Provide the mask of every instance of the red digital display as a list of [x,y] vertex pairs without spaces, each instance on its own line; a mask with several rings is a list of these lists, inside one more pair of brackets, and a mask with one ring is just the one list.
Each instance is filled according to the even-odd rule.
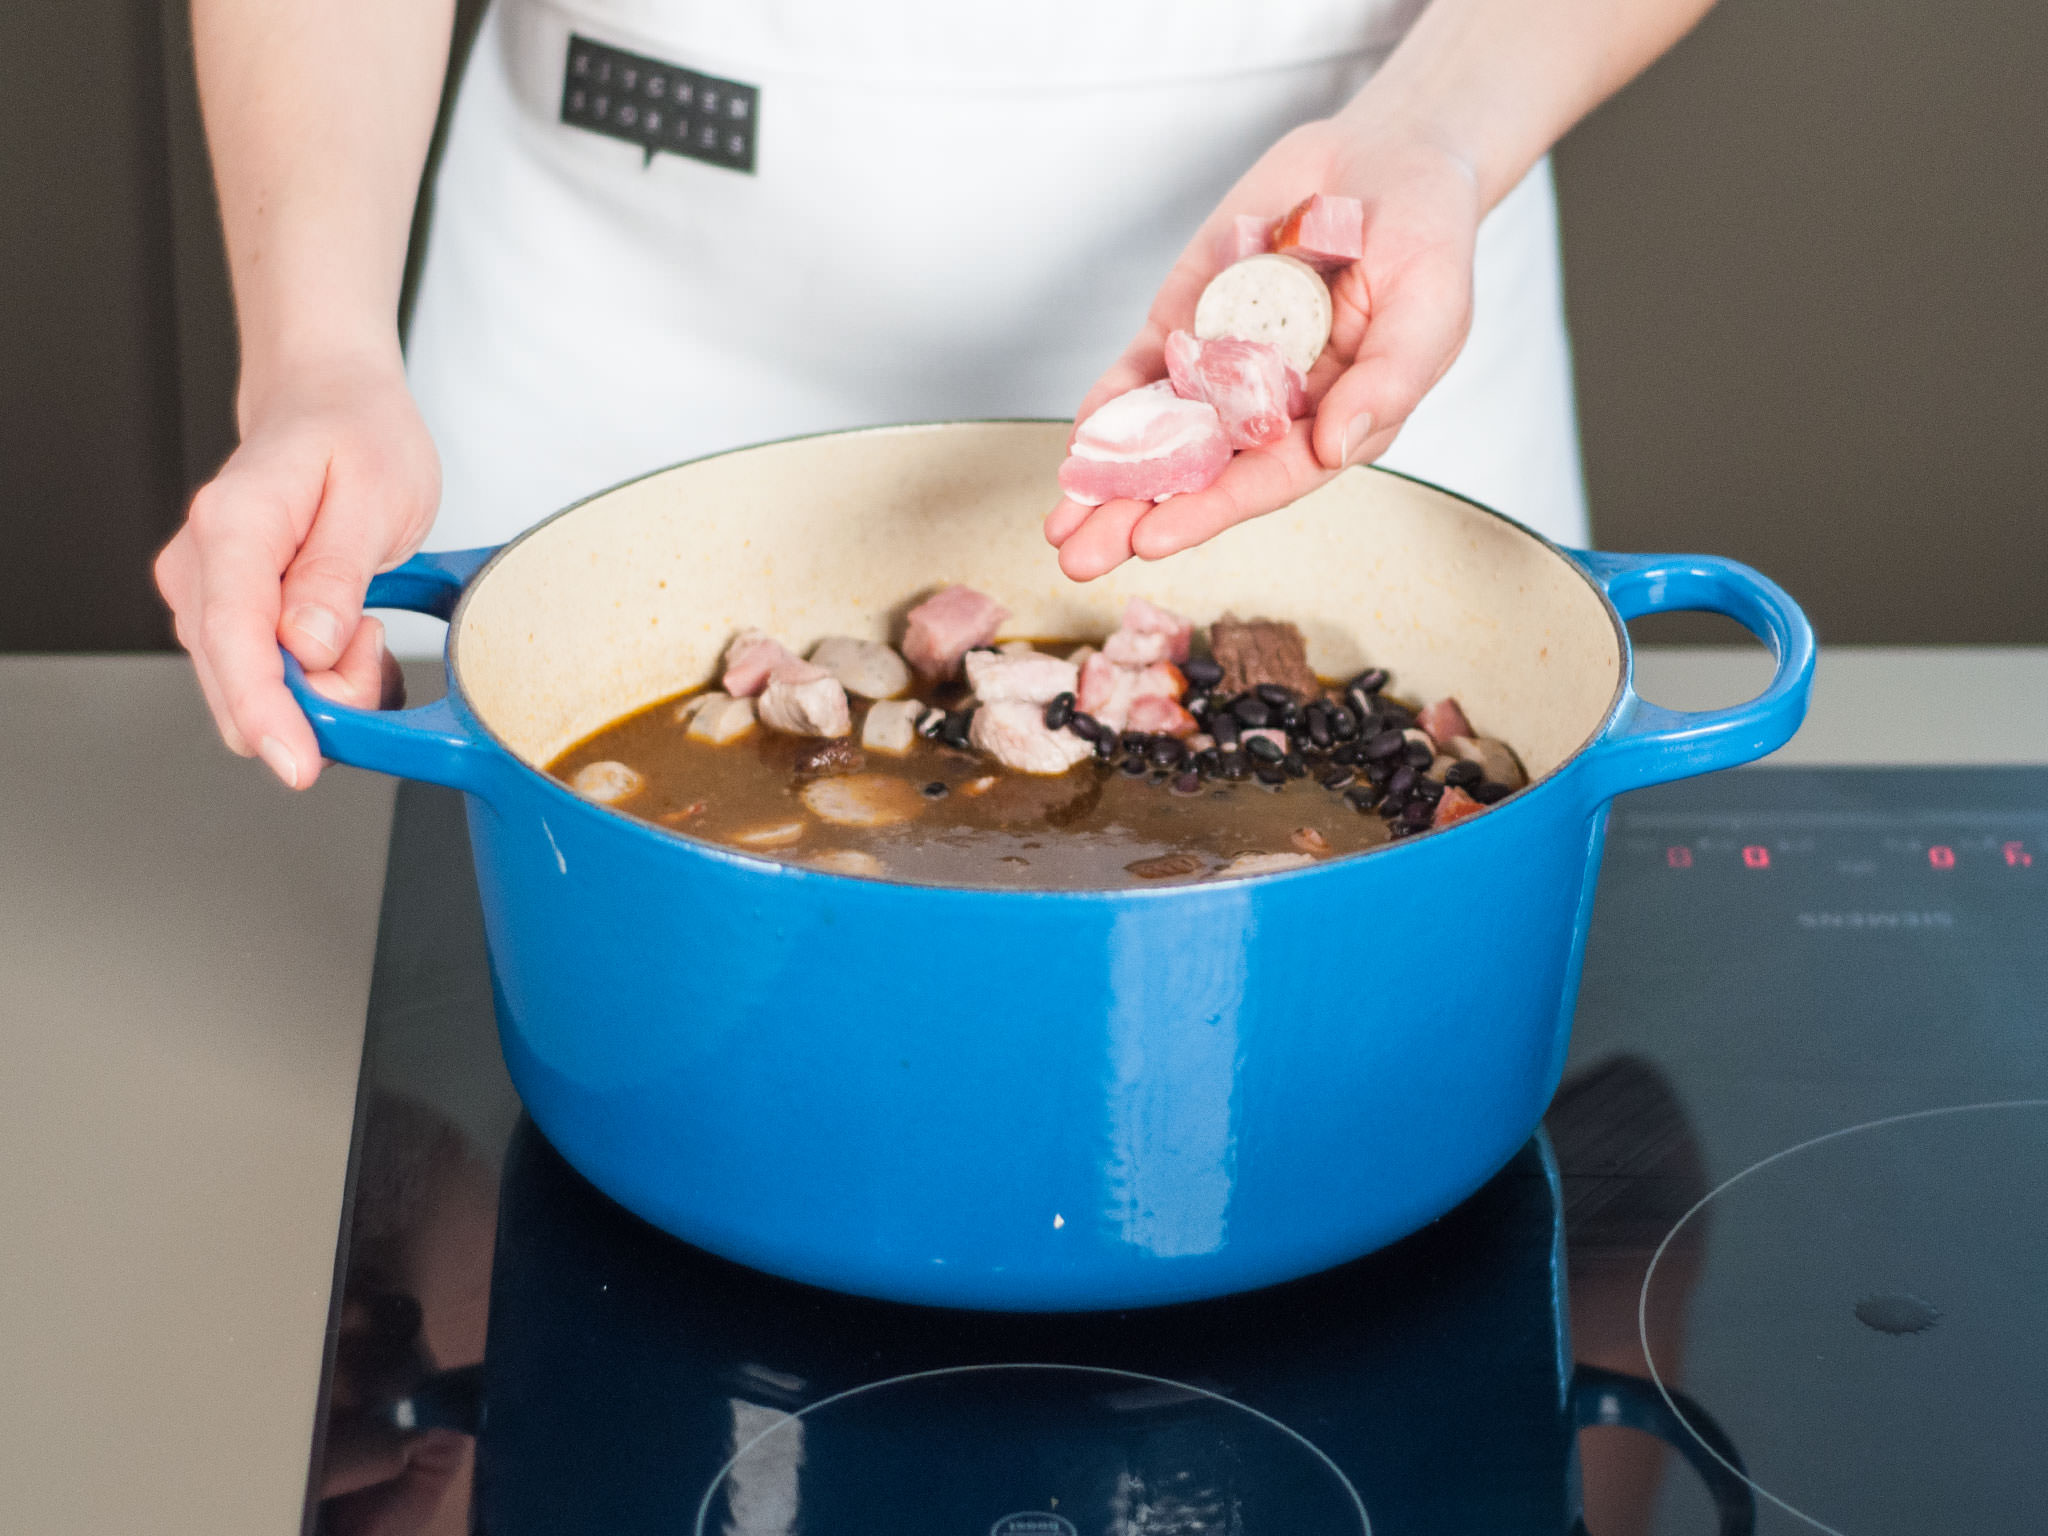
[[1667,866],[1676,869],[1692,868],[1693,860],[1692,850],[1686,845],[1667,847]]
[[2009,841],[2004,843],[2002,849],[2004,860],[2009,867],[2031,867],[2032,856],[2021,841]]
[[1928,850],[1928,863],[1935,869],[1951,869],[1955,867],[1956,857],[1953,848],[1947,845],[1933,845]]
[[1747,867],[1754,869],[1765,869],[1770,867],[1771,861],[1769,849],[1762,845],[1748,845],[1743,848],[1742,855],[1744,863]]

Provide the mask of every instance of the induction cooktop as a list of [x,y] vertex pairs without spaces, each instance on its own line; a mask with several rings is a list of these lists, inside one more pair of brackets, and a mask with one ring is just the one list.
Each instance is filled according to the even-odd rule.
[[1139,1312],[1047,1317],[945,1312],[842,1297],[746,1271],[645,1227],[583,1182],[521,1114],[497,1053],[487,968],[459,798],[411,784],[398,797],[306,1524],[319,1533],[715,1533],[719,1536],[1240,1536],[1373,1533],[1998,1532],[2038,1529],[2048,1497],[2048,769],[1749,770],[1636,793],[1616,803],[1568,1068],[1542,1132],[1467,1204],[1400,1245],[1333,1271],[1245,1297]]

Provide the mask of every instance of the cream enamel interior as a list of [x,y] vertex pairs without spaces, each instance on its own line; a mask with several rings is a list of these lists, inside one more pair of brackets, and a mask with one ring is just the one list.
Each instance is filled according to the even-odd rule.
[[1009,636],[1096,638],[1113,628],[1126,597],[1140,594],[1205,624],[1224,612],[1291,619],[1303,628],[1318,672],[1343,676],[1369,664],[1391,667],[1406,697],[1457,696],[1480,729],[1509,740],[1539,778],[1577,751],[1600,725],[1615,696],[1623,660],[1610,611],[1575,567],[1526,531],[1442,492],[1378,471],[1354,469],[1292,506],[1159,564],[1136,562],[1085,586],[1066,580],[1041,534],[1068,428],[1063,423],[975,422],[878,429],[777,443],[678,466],[602,494],[563,513],[513,545],[479,579],[456,617],[456,676],[479,720],[534,768],[621,715],[710,678],[736,629],[759,626],[801,651],[828,634],[897,639],[903,612],[941,583],[960,581],[992,594],[1012,610]]

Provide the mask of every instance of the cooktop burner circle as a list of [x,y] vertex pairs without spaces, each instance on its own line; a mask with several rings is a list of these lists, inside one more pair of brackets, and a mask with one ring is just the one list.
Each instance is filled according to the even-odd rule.
[[1290,1536],[1370,1536],[1370,1522],[1358,1490],[1326,1454],[1300,1433],[1267,1414],[1205,1387],[1125,1370],[1027,1362],[952,1367],[902,1375],[855,1387],[789,1413],[734,1401],[735,1454],[703,1493],[694,1528],[696,1536],[765,1536],[799,1528],[902,1536],[1089,1536],[1171,1530],[1177,1536],[1284,1531]]
[[1685,1213],[1657,1247],[1639,1292],[1638,1329],[1653,1381],[1690,1429],[1678,1388],[1713,1413],[1749,1462],[1745,1478],[1759,1497],[1826,1536],[1886,1536],[1944,1528],[1982,1533],[2035,1530],[2048,1500],[2048,1460],[2039,1431],[2048,1397],[2048,1200],[2038,1174],[2048,1163],[2048,1098],[1937,1107],[1853,1125],[1792,1146],[1728,1178]]

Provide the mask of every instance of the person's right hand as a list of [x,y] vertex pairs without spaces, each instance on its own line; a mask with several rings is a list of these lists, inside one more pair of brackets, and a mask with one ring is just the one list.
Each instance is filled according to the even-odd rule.
[[185,524],[158,557],[155,574],[225,743],[241,756],[257,755],[290,787],[304,789],[317,779],[322,760],[311,727],[284,684],[280,642],[304,665],[312,687],[339,702],[367,708],[390,702],[398,692],[398,669],[383,645],[382,624],[361,614],[370,577],[401,562],[424,542],[439,501],[439,459],[407,388],[395,351],[389,358],[342,360],[300,370],[245,409],[241,443],[216,477],[196,494]]

